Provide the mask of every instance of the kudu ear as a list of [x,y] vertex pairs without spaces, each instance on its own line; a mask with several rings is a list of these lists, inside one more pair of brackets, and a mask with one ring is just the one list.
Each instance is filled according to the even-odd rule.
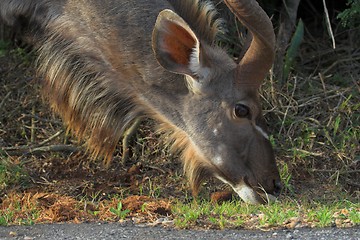
[[198,39],[195,34],[184,20],[172,11],[167,9],[159,13],[152,35],[152,47],[158,62],[166,69],[172,72],[194,76],[199,76],[201,68],[200,59],[200,44]]

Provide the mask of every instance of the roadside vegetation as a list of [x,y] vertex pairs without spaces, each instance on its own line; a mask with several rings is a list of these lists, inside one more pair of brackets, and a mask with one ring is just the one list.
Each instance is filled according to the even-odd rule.
[[[33,66],[34,54],[31,49],[18,47],[4,39],[0,43],[0,226],[57,222],[109,221],[130,221],[137,224],[158,225],[181,228],[216,229],[234,228],[261,229],[311,227],[349,227],[360,225],[360,140],[360,31],[356,16],[358,2],[349,0],[349,10],[331,20],[337,47],[332,50],[332,43],[325,27],[316,32],[304,20],[304,25],[298,24],[284,60],[286,64],[284,82],[280,82],[271,75],[262,88],[263,105],[276,155],[284,188],[279,200],[268,205],[254,206],[241,202],[228,187],[215,180],[211,180],[204,184],[198,196],[192,196],[176,155],[170,155],[160,136],[154,130],[152,120],[143,120],[129,147],[129,157],[125,163],[121,163],[122,147],[120,143],[110,167],[105,167],[101,160],[92,160],[79,141],[67,133],[61,121],[42,100],[40,82],[35,76]],[[236,47],[236,40],[228,39],[227,45]],[[235,35],[238,29],[232,29]]]

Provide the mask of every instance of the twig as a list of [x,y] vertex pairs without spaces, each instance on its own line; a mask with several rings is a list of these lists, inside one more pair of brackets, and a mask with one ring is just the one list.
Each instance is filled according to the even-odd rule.
[[327,169],[311,169],[312,172],[321,172],[334,173],[339,172],[341,174],[349,174],[360,173],[360,170],[343,170],[339,171],[341,170]]
[[322,72],[323,75],[327,75],[325,74],[330,71],[333,68],[340,63],[347,62],[349,61],[354,62],[360,60],[360,57],[349,57],[351,58],[341,59],[337,60],[334,62],[326,69]]
[[61,121],[48,119],[39,117],[39,116],[31,114],[22,114],[21,117],[22,118],[26,117],[31,118],[33,118],[40,121],[44,122],[48,122],[56,124],[62,124]]
[[[290,107],[293,107],[289,104],[286,109],[285,112],[282,122],[281,127],[279,131],[279,133],[280,135],[283,130],[285,123]],[[291,96],[292,100],[294,97],[297,85],[297,79],[295,76],[294,80],[294,84],[293,89]]]
[[[30,137],[30,142],[33,143],[35,142],[35,119],[33,118],[31,118],[31,126],[30,130],[31,134]],[[33,104],[31,112],[33,116],[34,114],[35,116],[35,104]]]
[[325,83],[324,76],[322,73],[319,73],[319,78],[321,82],[323,89],[326,101],[326,103],[328,107],[329,110],[330,108],[329,102],[327,98],[328,97]]
[[12,147],[5,147],[1,148],[1,150],[6,151],[23,151],[29,149],[33,149],[38,148],[48,143],[57,137],[65,131],[61,130],[60,131],[56,133],[47,139],[35,145],[30,146],[28,145],[24,145]]
[[324,10],[326,18],[327,28],[331,37],[333,45],[333,49],[337,48],[336,47],[336,45],[334,35],[332,29],[330,20],[328,10],[326,5],[326,1],[324,0],[323,1]]
[[33,181],[36,183],[44,185],[53,185],[53,183],[48,180],[44,177],[42,177],[40,178],[45,181],[42,182],[38,181]]
[[8,92],[5,96],[4,98],[0,103],[0,109],[2,109],[4,104],[5,104],[6,100],[10,97],[11,93],[12,92]]
[[22,146],[10,147],[4,147],[0,149],[3,151],[7,151],[5,152],[11,151],[15,151],[20,150],[20,151],[25,149],[29,149],[31,147],[27,145],[20,145]]
[[167,172],[162,169],[158,167],[150,165],[147,165],[149,166],[145,166],[147,167],[158,171],[162,173],[163,174],[167,174],[165,173]]
[[318,157],[323,156],[323,153],[316,153],[301,149],[296,148],[295,150],[302,153],[309,154],[307,155]]
[[47,139],[37,144],[37,147],[43,146],[44,145],[51,141],[57,137],[65,131],[63,130],[61,130],[59,131]]
[[355,183],[351,181],[347,180],[346,183],[352,186],[360,188],[360,184]]
[[37,147],[33,148],[33,147],[19,146],[18,149],[14,149],[14,148],[11,150],[4,148],[1,149],[6,152],[9,156],[19,155],[30,154],[36,154],[44,152],[76,152],[80,150],[76,147],[72,145],[50,145],[48,146]]
[[343,96],[343,93],[337,93],[339,94],[335,94],[327,97],[317,97],[311,98],[307,100],[303,103],[298,105],[297,107],[300,108],[307,106],[312,105],[317,102],[319,102],[330,99],[335,98],[341,96]]

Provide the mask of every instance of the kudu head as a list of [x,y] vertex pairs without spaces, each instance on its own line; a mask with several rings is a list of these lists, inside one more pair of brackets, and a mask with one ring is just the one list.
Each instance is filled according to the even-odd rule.
[[[80,138],[89,138],[87,143],[95,156],[102,155],[109,159],[121,135],[134,118],[146,114],[157,119],[173,141],[173,149],[182,151],[185,170],[195,193],[205,178],[213,176],[230,185],[245,202],[261,203],[279,191],[280,180],[273,153],[263,121],[258,90],[274,59],[274,34],[271,22],[255,0],[224,0],[228,7],[248,29],[253,39],[239,65],[221,49],[208,40],[214,31],[207,30],[211,6],[208,1],[184,0],[149,1],[145,0],[111,1],[39,0],[35,1],[1,0],[0,17],[10,25],[16,25],[16,19],[21,17],[19,24],[27,17],[31,29],[27,32],[37,40],[39,73],[44,79],[44,92],[54,110],[59,113],[72,131]],[[159,13],[152,35],[152,46],[156,61],[150,49],[149,28],[155,20],[154,12]],[[129,10],[134,6],[141,14]],[[137,37],[129,36],[132,32],[138,33]],[[169,7],[174,10],[162,10]]]
[[185,168],[195,193],[204,178],[213,176],[230,185],[245,202],[256,203],[266,202],[280,191],[280,180],[272,148],[264,125],[258,91],[261,84],[272,64],[274,57],[274,45],[275,39],[271,21],[255,0],[224,0],[227,6],[248,29],[252,36],[251,44],[238,65],[221,49],[202,41],[202,36],[198,36],[185,21],[171,10],[163,10],[159,15],[153,33],[153,50],[158,61],[166,70],[184,75],[189,92],[182,97],[183,101],[175,111],[180,112],[183,126],[174,131],[173,135],[175,148],[182,148]]

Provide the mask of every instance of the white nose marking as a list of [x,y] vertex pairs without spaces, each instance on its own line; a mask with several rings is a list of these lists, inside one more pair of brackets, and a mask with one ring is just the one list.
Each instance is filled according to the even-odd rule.
[[216,127],[213,131],[213,133],[216,137],[218,134],[218,129]]
[[267,133],[260,127],[256,125],[255,126],[256,130],[265,138],[268,140],[269,140],[269,137]]
[[255,190],[248,186],[243,182],[240,183],[236,185],[235,186],[227,181],[223,178],[218,175],[215,175],[216,179],[217,178],[223,182],[230,185],[243,201],[247,203],[254,204],[258,204],[260,203],[258,199],[259,197]]
[[215,165],[221,165],[223,163],[223,159],[220,155],[216,155],[214,159],[215,160],[214,164],[215,162]]

